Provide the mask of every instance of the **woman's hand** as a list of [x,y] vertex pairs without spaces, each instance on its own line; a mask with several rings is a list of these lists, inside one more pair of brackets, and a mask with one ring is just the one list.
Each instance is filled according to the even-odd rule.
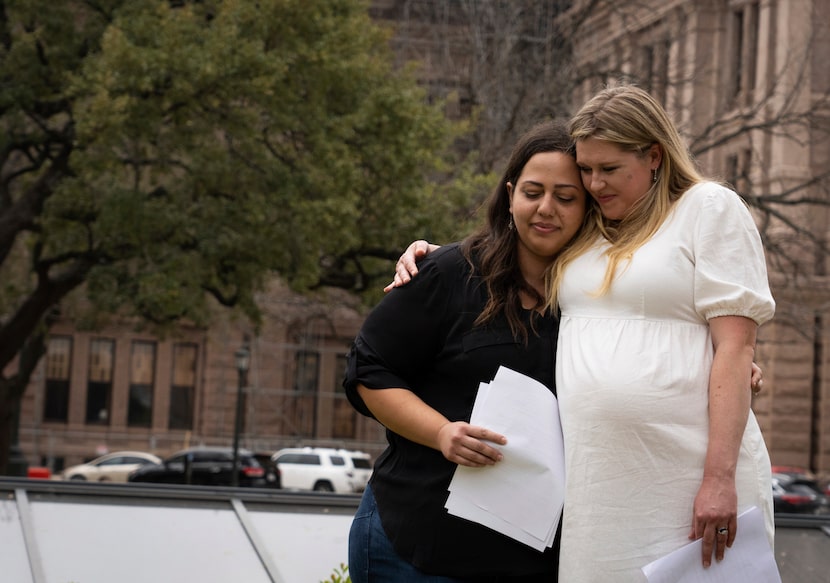
[[759,394],[761,392],[763,383],[763,372],[761,368],[754,362],[753,362],[751,366],[751,381],[750,385],[753,395]]
[[727,477],[704,477],[703,481],[694,502],[693,525],[689,538],[694,540],[702,537],[702,561],[705,568],[710,566],[713,552],[717,561],[724,559],[725,549],[731,547],[736,537],[737,531],[737,494],[734,480]]
[[384,292],[388,292],[409,282],[418,272],[416,261],[432,252],[441,246],[431,244],[425,240],[417,240],[410,244],[400,257],[396,264],[396,271],[392,282],[384,288]]
[[502,459],[502,453],[491,444],[505,445],[507,441],[504,436],[488,429],[461,421],[451,422],[444,415],[424,402],[420,397],[408,389],[400,388],[370,389],[361,384],[357,384],[357,392],[376,419],[388,429],[412,441],[439,451],[451,462],[470,467],[481,467],[494,464]]
[[482,467],[495,464],[503,458],[501,451],[486,442],[506,445],[506,437],[482,427],[471,425],[465,422],[448,422],[438,432],[438,440],[439,448],[446,459],[459,465],[471,467]]

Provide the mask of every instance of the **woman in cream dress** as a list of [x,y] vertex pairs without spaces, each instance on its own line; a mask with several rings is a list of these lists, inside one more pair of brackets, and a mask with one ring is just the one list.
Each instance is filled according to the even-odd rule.
[[584,184],[601,208],[577,244],[559,259],[551,274],[551,302],[561,306],[561,322],[556,371],[566,454],[567,478],[559,579],[570,583],[645,582],[641,567],[697,538],[703,538],[703,565],[714,569],[737,535],[737,514],[753,505],[763,510],[771,545],[773,534],[770,464],[765,444],[750,407],[749,377],[757,326],[772,318],[774,311],[760,238],[747,208],[734,191],[700,177],[666,113],[646,92],[630,86],[601,91],[570,122]]

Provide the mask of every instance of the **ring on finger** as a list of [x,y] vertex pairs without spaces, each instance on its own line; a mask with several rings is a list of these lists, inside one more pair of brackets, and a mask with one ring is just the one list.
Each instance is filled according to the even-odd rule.
[[718,528],[716,532],[717,532],[718,535],[723,536],[727,535],[729,531],[728,528],[724,527],[720,527],[722,528]]

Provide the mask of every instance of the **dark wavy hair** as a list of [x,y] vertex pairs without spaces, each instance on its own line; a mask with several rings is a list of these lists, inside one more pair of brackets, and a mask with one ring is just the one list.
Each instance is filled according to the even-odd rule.
[[561,152],[575,158],[573,142],[564,123],[552,120],[539,123],[522,135],[514,147],[503,175],[486,203],[486,223],[462,241],[461,248],[463,255],[472,267],[472,275],[481,278],[488,292],[488,300],[475,325],[485,325],[500,314],[504,314],[513,335],[526,342],[529,333],[521,317],[522,309],[519,292],[524,291],[535,300],[535,308],[545,305],[546,299],[525,281],[519,267],[517,231],[509,228],[511,216],[509,211],[510,201],[507,183],[516,184],[527,162],[536,154],[550,152]]

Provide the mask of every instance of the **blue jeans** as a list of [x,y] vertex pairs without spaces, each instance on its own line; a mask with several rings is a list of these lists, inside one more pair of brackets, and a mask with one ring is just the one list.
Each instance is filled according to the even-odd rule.
[[352,583],[461,583],[461,580],[447,577],[424,574],[397,554],[383,529],[371,487],[367,486],[351,526],[349,537],[349,559],[348,570]]

